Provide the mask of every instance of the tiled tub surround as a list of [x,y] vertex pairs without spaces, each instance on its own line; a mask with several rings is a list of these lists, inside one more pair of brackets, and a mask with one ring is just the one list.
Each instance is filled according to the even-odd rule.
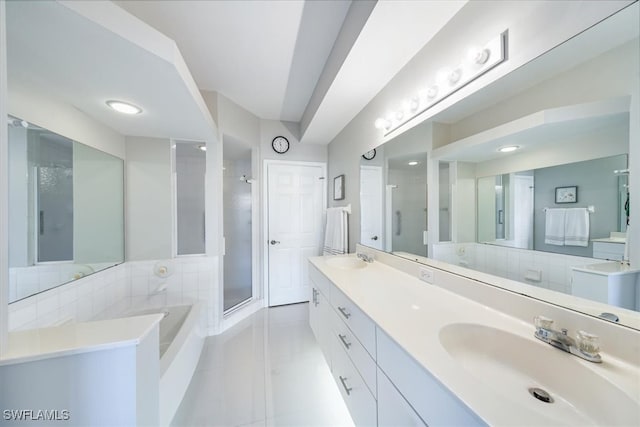
[[[457,412],[447,412],[446,407],[432,403],[440,397],[420,392],[423,382],[414,380],[424,372],[433,381],[434,377],[446,391],[444,395],[453,396],[479,418],[480,423],[492,425],[605,424],[631,425],[640,422],[640,374],[638,341],[640,332],[492,286],[449,272],[445,263],[430,261],[432,284],[419,281],[419,269],[426,266],[405,259],[358,246],[358,251],[374,253],[376,260],[365,268],[346,270],[330,266],[324,258],[313,258],[311,262],[324,277],[331,282],[374,323],[378,346],[385,342],[402,350],[397,354],[409,359],[403,364],[384,362],[380,347],[372,355],[381,369],[410,404],[411,412],[416,411],[424,421],[455,418]],[[518,354],[519,345],[502,348],[499,353],[524,370],[513,379],[525,374],[530,382],[541,383],[560,399],[564,396],[576,400],[576,407],[559,400],[555,405],[543,407],[515,382],[490,369],[500,369],[500,362],[494,368],[466,371],[465,364],[454,358],[442,341],[443,331],[452,325],[470,328],[494,328],[526,343],[537,359]],[[567,327],[571,334],[582,328],[600,336],[604,364],[593,364],[562,352],[533,338],[533,318],[538,314],[555,319],[558,327]],[[603,378],[624,398],[610,403],[607,391],[596,387],[593,397],[601,401],[602,405],[592,403],[578,388],[590,389]],[[478,360],[482,361],[482,348],[501,348],[500,344],[488,340],[484,346],[467,337],[471,347],[479,349]],[[562,375],[570,364],[573,371],[582,373],[580,378]],[[417,367],[413,376],[400,375],[410,369],[408,365]],[[539,373],[535,366],[546,366]],[[357,318],[355,309],[348,312]],[[493,355],[498,362],[502,356]],[[383,408],[378,406],[378,417]],[[516,385],[518,392],[511,390]]]
[[474,243],[441,243],[433,245],[433,259],[513,280],[515,280],[550,290],[571,294],[571,287],[572,267],[603,263],[602,259],[580,257],[493,245]]
[[[117,317],[133,309],[140,310],[148,308],[190,304],[201,302],[201,324],[207,332],[211,333],[217,330],[218,306],[215,298],[217,287],[217,257],[186,257],[165,261],[156,260],[128,262],[113,267],[13,303],[9,307],[9,331],[58,325],[72,321],[84,321]],[[163,279],[154,275],[154,267],[158,262],[169,267],[173,274]]]
[[34,294],[48,290],[62,284],[85,277],[97,271],[101,271],[114,265],[113,263],[77,264],[71,263],[66,263],[44,264],[26,267],[10,268],[9,273],[9,301],[15,301],[27,297]]

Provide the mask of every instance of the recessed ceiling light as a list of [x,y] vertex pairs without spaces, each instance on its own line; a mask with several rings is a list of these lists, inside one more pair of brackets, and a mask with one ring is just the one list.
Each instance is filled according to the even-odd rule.
[[501,147],[498,151],[503,153],[512,152],[520,148],[519,146],[506,146],[505,147]]
[[419,162],[415,161],[411,161],[407,163],[409,164],[407,165],[413,166],[418,165]]
[[114,100],[110,100],[105,103],[112,109],[121,113],[126,114],[132,115],[141,113],[142,109],[132,104],[121,101]]

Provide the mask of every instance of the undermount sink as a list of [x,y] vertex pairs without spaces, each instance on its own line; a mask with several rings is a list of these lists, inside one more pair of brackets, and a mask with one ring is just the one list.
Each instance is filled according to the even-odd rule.
[[[532,330],[532,340],[499,329],[478,324],[458,323],[445,326],[440,331],[439,338],[442,345],[449,354],[465,371],[503,399],[505,405],[516,405],[525,410],[537,412],[541,419],[546,419],[545,424],[592,425],[640,425],[640,405],[604,377],[597,374],[600,364],[591,369],[585,366],[585,361],[534,339]],[[552,402],[544,402],[544,393],[534,392],[534,388],[543,390],[550,395]]]
[[367,263],[358,258],[350,257],[333,257],[326,260],[326,262],[329,266],[346,270],[361,269],[366,267]]

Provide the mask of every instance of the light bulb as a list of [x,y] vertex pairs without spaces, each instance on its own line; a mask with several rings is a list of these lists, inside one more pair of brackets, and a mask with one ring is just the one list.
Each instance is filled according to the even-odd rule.
[[506,146],[505,147],[501,147],[498,151],[503,153],[512,152],[520,148],[519,146]]
[[439,86],[435,85],[428,88],[427,93],[427,97],[430,99],[432,99],[436,97],[438,93],[438,87]]
[[396,112],[395,115],[396,120],[401,121],[404,117],[404,112],[401,110],[400,110]]
[[474,47],[469,49],[467,56],[468,61],[474,64],[481,65],[485,64],[488,60],[490,56],[490,49]]
[[374,124],[375,128],[376,128],[381,130],[387,126],[385,126],[387,121],[387,120],[383,118],[377,118]]
[[450,72],[448,76],[448,80],[450,85],[454,85],[458,83],[459,82],[462,75],[462,69],[460,68],[456,68]]
[[413,97],[409,103],[409,110],[411,113],[415,113],[418,110],[419,106],[419,98],[417,97]]
[[105,102],[109,107],[118,112],[125,114],[133,115],[141,113],[142,109],[132,104],[126,102],[114,100],[110,100]]

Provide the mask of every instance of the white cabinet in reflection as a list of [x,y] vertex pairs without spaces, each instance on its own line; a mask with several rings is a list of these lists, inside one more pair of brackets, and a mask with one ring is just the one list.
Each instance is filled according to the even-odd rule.
[[639,307],[638,300],[640,295],[638,289],[639,275],[640,271],[636,269],[631,269],[628,264],[617,262],[608,262],[572,268],[572,294],[576,296],[636,311]]

